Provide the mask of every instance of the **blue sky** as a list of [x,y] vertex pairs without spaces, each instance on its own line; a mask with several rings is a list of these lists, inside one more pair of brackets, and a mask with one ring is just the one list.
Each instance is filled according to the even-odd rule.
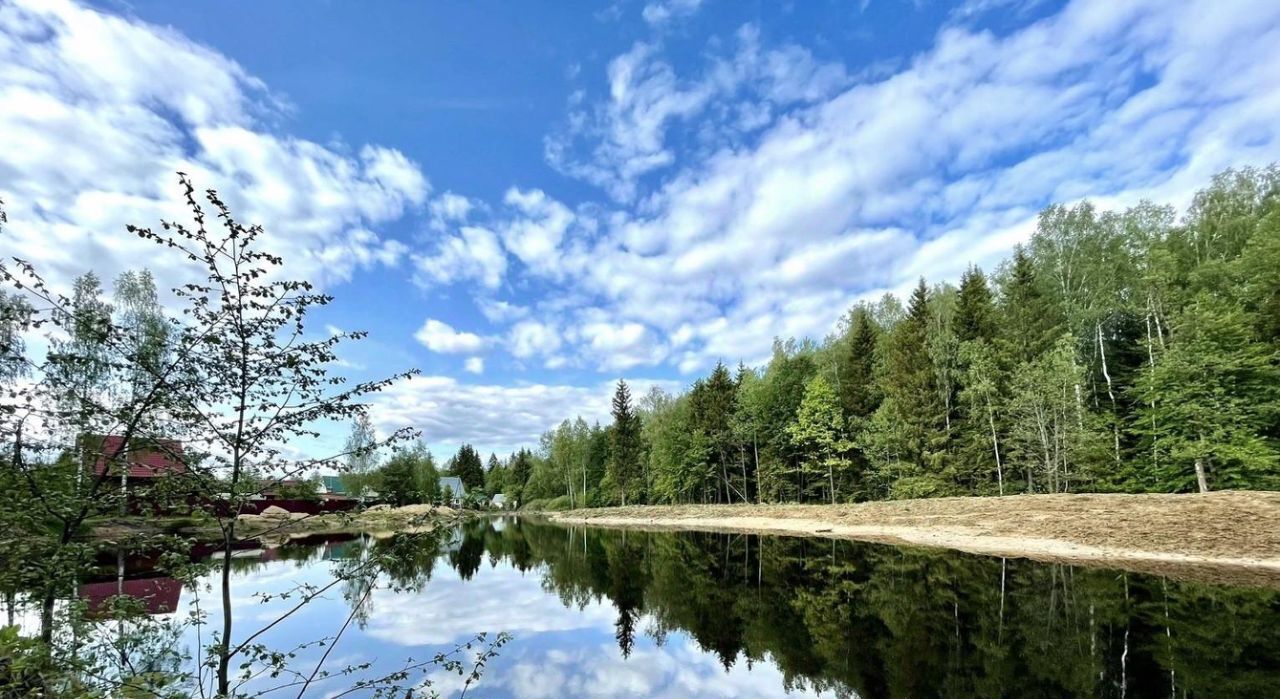
[[17,1],[0,4],[0,191],[11,218],[0,252],[30,258],[63,283],[92,264],[106,277],[145,263],[168,285],[188,274],[180,265],[149,259],[121,228],[175,213],[174,169],[221,190],[246,219],[261,222],[295,274],[315,280],[339,298],[323,323],[373,334],[344,355],[346,371],[362,379],[417,366],[424,375],[394,387],[374,407],[379,427],[417,426],[438,454],[471,440],[484,452],[524,446],[565,416],[605,417],[610,384],[619,377],[676,391],[718,361],[758,363],[776,336],[824,337],[853,302],[910,287],[919,276],[953,281],[969,262],[991,267],[1033,229],[1035,212],[1050,202],[1089,199],[1119,207],[1149,198],[1182,205],[1216,170],[1270,163],[1280,154],[1280,5],[1266,2],[839,0],[783,3],[716,0],[640,0],[592,3],[180,3],[103,1],[92,4]]

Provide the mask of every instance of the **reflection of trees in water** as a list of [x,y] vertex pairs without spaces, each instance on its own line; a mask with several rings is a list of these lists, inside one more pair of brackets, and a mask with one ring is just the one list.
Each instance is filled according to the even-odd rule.
[[499,531],[483,520],[466,526],[464,540],[447,558],[465,580],[473,575],[487,551],[491,560],[504,559],[522,571],[542,566],[543,587],[575,609],[606,598],[618,609],[615,633],[624,656],[630,653],[639,634],[658,641],[674,630],[685,633],[702,649],[716,654],[725,667],[771,659],[783,672],[788,686],[831,690],[840,696],[885,697],[1043,696],[1047,697],[1268,696],[1280,682],[1280,594],[1268,591],[1208,587],[1122,573],[831,540],[702,533],[654,533],[575,529],[518,521]]

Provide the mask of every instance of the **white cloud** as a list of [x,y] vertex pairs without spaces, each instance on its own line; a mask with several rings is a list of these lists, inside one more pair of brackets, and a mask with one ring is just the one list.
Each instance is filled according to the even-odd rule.
[[[405,427],[419,428],[428,445],[450,453],[459,443],[470,442],[483,452],[509,453],[519,448],[536,445],[541,434],[570,416],[579,415],[591,422],[607,423],[610,419],[610,401],[613,389],[613,380],[591,385],[540,384],[494,385],[464,384],[448,376],[421,376],[399,381],[372,399],[371,416],[381,434]],[[655,384],[671,392],[681,388],[677,382],[627,378],[634,396],[642,396]]]
[[[931,48],[903,62],[853,77],[840,65],[821,63],[800,48],[764,49],[754,27],[743,27],[732,57],[709,57],[710,67],[690,78],[678,75],[656,45],[638,44],[609,64],[607,98],[572,108],[568,131],[547,140],[552,163],[635,206],[597,215],[601,232],[579,248],[561,250],[561,274],[573,283],[556,285],[537,311],[556,310],[568,346],[555,350],[572,361],[610,368],[599,360],[610,347],[627,346],[626,366],[672,363],[685,372],[704,369],[716,360],[764,359],[774,336],[823,337],[852,302],[909,286],[921,274],[935,281],[956,278],[970,262],[991,266],[1033,230],[1035,213],[1049,202],[1094,198],[1110,205],[1133,204],[1142,196],[1181,205],[1219,169],[1273,162],[1280,142],[1280,56],[1280,7],[1246,2],[1130,3],[1078,0],[1051,17],[1000,36],[958,25],[943,27]],[[651,192],[640,190],[661,175]]]
[[553,276],[558,273],[560,249],[570,225],[574,220],[574,215],[565,205],[549,197],[541,190],[522,191],[513,187],[505,195],[504,202],[518,211],[518,216],[505,226],[503,236],[505,247],[528,267],[540,273]]
[[477,306],[481,312],[490,322],[501,323],[521,319],[528,315],[528,308],[505,301],[481,298],[476,300]]
[[596,366],[607,370],[626,369],[642,365],[654,365],[666,357],[667,349],[645,325],[635,322],[614,323],[602,319],[585,322],[577,330],[585,344],[585,348],[595,360]]
[[514,666],[493,680],[494,684],[506,687],[516,699],[545,699],[562,696],[604,698],[621,697],[661,697],[665,699],[716,697],[762,698],[784,695],[798,697],[835,697],[834,690],[817,691],[800,682],[789,681],[773,662],[748,663],[739,661],[726,669],[713,651],[697,648],[695,642],[682,633],[674,633],[665,646],[657,647],[642,641],[626,658],[614,643],[572,648],[537,649],[522,656]]
[[442,194],[431,201],[428,206],[428,210],[431,216],[432,229],[445,230],[447,226],[454,223],[465,222],[470,214],[476,209],[480,207],[480,203],[450,191]]
[[473,333],[456,331],[452,326],[435,319],[427,319],[414,336],[420,343],[432,351],[440,353],[471,353],[483,348],[485,343],[484,339]]
[[481,357],[470,357],[465,360],[464,367],[465,371],[474,374],[483,374],[484,370],[484,359]]
[[510,566],[504,565],[483,572],[467,582],[461,581],[454,570],[438,566],[429,586],[422,592],[406,594],[383,589],[376,590],[372,596],[371,613],[364,633],[378,640],[403,646],[446,645],[468,640],[478,633],[504,631],[525,640],[542,633],[611,627],[615,614],[609,603],[595,603],[577,611],[566,610],[558,597],[548,594],[534,581]]
[[760,46],[758,28],[747,24],[737,32],[733,54],[713,58],[705,72],[693,78],[680,78],[671,64],[661,58],[659,44],[639,42],[609,62],[607,69],[608,99],[593,108],[581,107],[582,93],[573,94],[567,128],[546,138],[545,149],[549,163],[562,171],[603,188],[615,201],[630,202],[639,194],[641,178],[677,164],[677,149],[668,144],[668,131],[680,125],[696,130],[691,136],[704,145],[740,144],[740,125],[750,132],[769,123],[776,107],[823,98],[850,82],[841,64],[819,64],[807,49],[791,44],[767,51]]
[[646,4],[642,10],[642,16],[645,21],[652,26],[658,26],[663,25],[672,20],[690,16],[696,13],[702,3],[702,0],[662,0]]
[[517,323],[510,329],[507,340],[508,349],[512,355],[518,358],[526,358],[550,355],[560,348],[563,343],[558,330],[552,325],[533,320],[526,320]]
[[497,236],[488,229],[472,226],[464,226],[457,235],[452,235],[440,240],[434,253],[414,255],[413,260],[418,273],[414,278],[419,285],[429,287],[439,284],[447,285],[458,282],[474,281],[489,289],[497,288],[501,283],[507,268],[507,260]]
[[183,219],[174,171],[190,172],[198,188],[217,188],[242,222],[266,224],[265,245],[288,260],[292,274],[324,284],[349,279],[357,269],[395,263],[406,251],[402,243],[382,238],[374,229],[423,204],[431,187],[417,165],[396,150],[375,146],[323,145],[277,134],[265,125],[282,117],[277,98],[235,62],[170,30],[55,0],[41,3],[11,2],[0,6],[0,165],[0,192],[10,209],[5,252],[31,259],[58,284],[85,270],[87,259],[107,279],[145,259],[165,287],[186,279],[187,271],[170,260],[154,259],[154,246],[122,233],[126,223],[156,226],[162,217]]

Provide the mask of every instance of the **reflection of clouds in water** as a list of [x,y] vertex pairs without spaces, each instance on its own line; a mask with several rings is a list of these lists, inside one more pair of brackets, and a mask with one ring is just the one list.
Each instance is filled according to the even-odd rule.
[[[526,652],[515,664],[487,681],[494,687],[501,687],[518,699],[551,699],[557,697],[651,697],[665,699],[713,697],[774,697],[784,694],[784,677],[771,663],[758,663],[749,669],[745,661],[738,661],[726,672],[715,655],[697,650],[688,640],[673,637],[664,648],[648,645],[636,648],[629,658],[624,658],[616,645],[611,644],[573,649],[555,649],[535,654]],[[832,697],[830,691],[820,694],[799,690],[785,694],[791,697]]]
[[612,634],[616,613],[610,603],[592,602],[582,609],[567,610],[559,599],[541,588],[539,572],[522,573],[505,564],[492,568],[486,566],[469,581],[462,581],[454,571],[439,566],[426,590],[410,594],[379,590],[373,592],[370,616],[364,633],[379,640],[400,645],[450,644],[465,641],[481,632],[508,632],[523,640],[540,633],[588,629],[598,629]]

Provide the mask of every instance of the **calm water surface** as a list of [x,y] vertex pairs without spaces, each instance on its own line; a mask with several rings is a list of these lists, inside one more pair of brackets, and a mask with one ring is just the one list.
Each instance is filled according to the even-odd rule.
[[[451,650],[482,632],[513,635],[466,696],[536,698],[567,697],[1280,697],[1280,592],[1179,583],[1141,575],[842,541],[707,533],[651,533],[572,528],[509,518],[477,521],[427,537],[381,539],[365,536],[309,540],[243,554],[233,580],[238,629],[246,629],[274,619],[297,601],[275,597],[304,585],[325,586],[336,566],[358,565],[392,546],[408,546],[379,571],[377,586],[338,585],[262,637],[272,647],[298,649],[296,664],[309,668],[328,649],[327,668],[366,664],[355,676],[386,674],[406,662]],[[133,588],[147,590],[157,616],[189,610],[201,593],[139,578]],[[462,680],[439,667],[426,675],[441,696],[459,696]],[[351,676],[323,681],[307,696],[330,696],[351,685]],[[340,629],[355,605],[359,610],[334,648],[305,645]],[[194,649],[199,641],[189,629],[173,642]],[[245,689],[265,688],[280,680],[261,678]],[[204,592],[203,609],[218,611]]]

